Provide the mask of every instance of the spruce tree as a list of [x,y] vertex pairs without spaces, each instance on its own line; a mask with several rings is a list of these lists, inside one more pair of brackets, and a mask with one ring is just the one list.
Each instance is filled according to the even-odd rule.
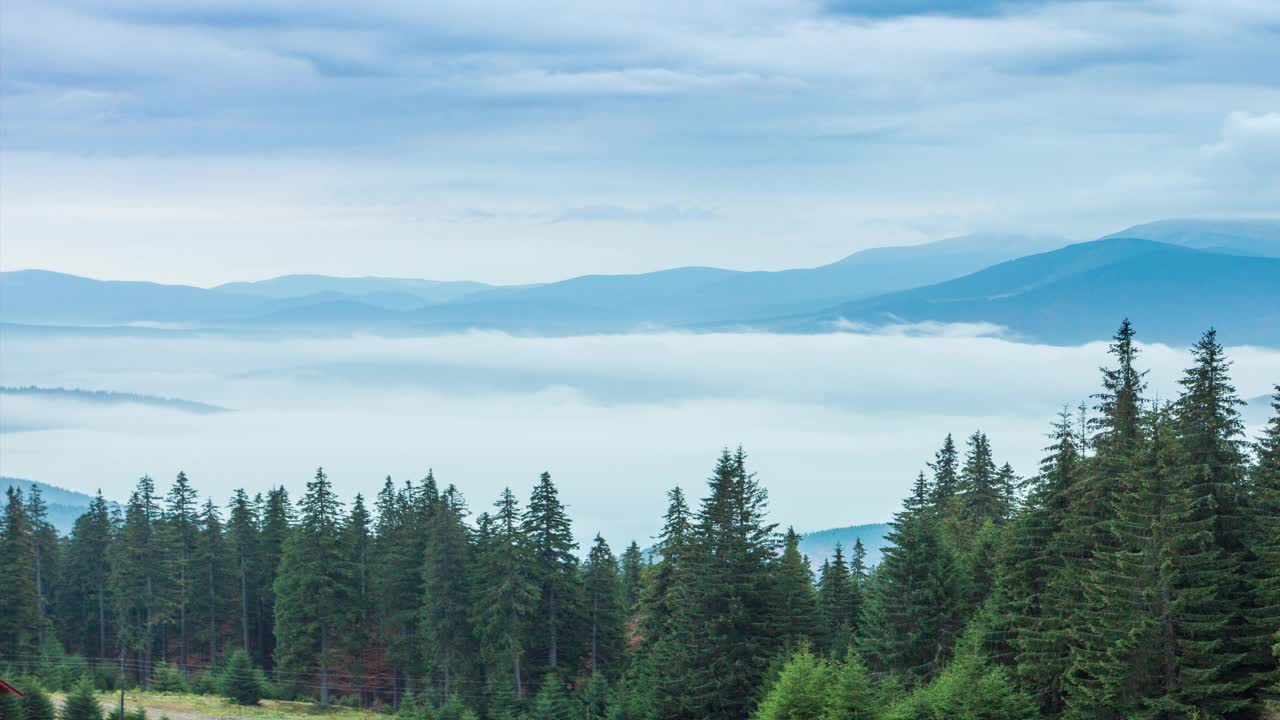
[[429,535],[421,573],[424,591],[419,627],[423,644],[423,654],[439,677],[444,698],[450,697],[458,681],[468,678],[471,659],[475,656],[474,633],[470,615],[473,603],[473,574],[475,570],[473,552],[465,519],[468,513],[464,500],[456,488],[450,484],[434,505],[428,527]]
[[237,648],[229,655],[220,680],[222,693],[231,703],[246,706],[258,705],[263,695],[263,679],[260,671],[254,668],[248,654]]
[[0,583],[0,644],[5,654],[18,656],[20,665],[33,661],[40,648],[38,630],[42,623],[39,592],[36,585],[35,560],[35,542],[21,491],[15,485],[6,489],[6,503],[0,533],[0,555],[6,564],[4,582]]
[[55,720],[56,715],[53,702],[39,683],[32,683],[27,686],[22,699],[22,710],[23,720]]
[[256,625],[258,632],[257,648],[259,653],[255,661],[259,666],[270,667],[274,657],[277,634],[275,620],[275,605],[276,599],[275,584],[281,565],[284,545],[292,530],[293,518],[292,505],[285,487],[277,487],[269,490],[265,500],[258,502],[255,496],[256,513],[261,519],[256,575],[260,590],[257,594]]
[[1053,428],[1039,472],[1030,482],[1026,500],[1000,560],[998,595],[1002,602],[994,609],[997,613],[994,623],[1001,634],[994,642],[1000,646],[1008,646],[1014,657],[1016,678],[1024,688],[1034,690],[1046,715],[1052,717],[1061,712],[1063,684],[1069,665],[1069,634],[1074,602],[1080,595],[1081,580],[1068,570],[1068,549],[1074,546],[1063,537],[1063,528],[1072,486],[1079,476],[1081,460],[1078,440],[1071,414],[1064,408]]
[[339,634],[349,622],[352,573],[349,558],[342,543],[341,506],[323,469],[318,469],[299,505],[299,523],[285,542],[274,590],[276,598],[276,659],[287,670],[315,673],[318,677],[321,707],[328,707],[330,671],[339,653]]
[[960,491],[959,454],[951,434],[948,433],[941,448],[936,452],[934,462],[928,465],[933,472],[933,478],[930,502],[936,507],[942,510],[947,509],[954,498]]
[[253,653],[252,632],[252,619],[257,593],[261,591],[257,570],[257,555],[259,551],[259,520],[247,494],[243,489],[235,489],[231,503],[227,529],[227,543],[229,547],[238,607],[239,633],[240,644],[245,653]]
[[180,654],[179,658],[183,671],[187,667],[190,644],[188,620],[194,573],[192,565],[198,529],[197,493],[183,472],[179,472],[169,493],[164,526],[166,531],[163,536],[169,548],[168,557],[171,564],[173,602],[176,606]]
[[553,672],[548,672],[543,678],[538,692],[525,716],[525,720],[563,720],[580,716],[582,712],[581,704],[569,695],[564,682],[559,675]]
[[1237,408],[1242,406],[1228,373],[1231,365],[1211,328],[1192,349],[1193,365],[1180,381],[1182,391],[1175,405],[1175,423],[1184,458],[1185,484],[1195,502],[1191,518],[1210,524],[1214,545],[1221,554],[1212,583],[1222,595],[1215,611],[1226,620],[1226,628],[1219,638],[1220,645],[1218,662],[1223,690],[1232,693],[1235,700],[1207,698],[1196,706],[1207,712],[1224,712],[1238,704],[1242,713],[1257,706],[1260,687],[1274,673],[1274,659],[1270,653],[1271,637],[1252,619],[1267,612],[1268,599],[1260,594],[1254,571],[1260,567],[1248,543],[1254,525],[1248,511],[1244,428]]
[[148,476],[143,476],[130,496],[116,540],[111,546],[111,570],[109,585],[113,604],[117,613],[118,635],[125,649],[135,652],[139,660],[134,669],[142,683],[149,682],[153,654],[159,635],[157,631],[165,621],[161,584],[167,575],[167,546],[157,538],[160,514],[153,480]]
[[799,548],[800,537],[792,528],[788,528],[783,541],[783,551],[777,566],[777,636],[784,647],[796,647],[802,642],[817,642],[823,639],[818,602],[808,558],[801,554]]
[[625,646],[624,632],[625,616],[623,605],[622,590],[617,571],[617,561],[603,537],[597,533],[583,569],[583,588],[587,605],[587,621],[590,627],[587,671],[594,677],[616,677],[621,668]]
[[[378,635],[385,649],[386,659],[394,674],[397,689],[421,671],[421,639],[418,629],[419,611],[423,596],[421,571],[425,549],[425,528],[419,525],[415,499],[418,493],[410,481],[399,490],[388,475],[376,499],[376,521],[374,531],[374,560],[371,571],[374,603],[378,611]],[[412,695],[412,685],[407,688]]]
[[752,720],[826,720],[830,715],[833,698],[834,674],[830,665],[826,660],[813,654],[807,646],[802,646],[789,656],[778,677],[772,684],[751,716]]
[[58,532],[48,519],[47,508],[38,485],[32,484],[26,505],[32,536],[36,590],[39,598],[40,621],[37,627],[37,635],[42,648],[50,638],[47,632],[50,628],[53,610],[54,580],[58,577],[59,549]]
[[95,695],[93,684],[86,675],[78,681],[71,692],[65,698],[61,708],[60,716],[61,720],[102,720],[103,716],[101,707]]
[[535,654],[545,657],[545,667],[554,670],[559,666],[561,645],[570,639],[570,617],[566,611],[576,591],[577,558],[573,551],[578,547],[573,539],[570,523],[549,473],[543,472],[535,488],[523,517],[522,532],[528,540],[533,562],[530,568],[533,580],[541,591],[542,619],[532,628],[531,647],[544,650],[545,654],[534,650]]
[[709,481],[709,492],[698,511],[685,561],[690,565],[677,599],[673,626],[682,634],[674,643],[679,652],[670,658],[669,678],[682,679],[662,687],[681,716],[723,720],[736,720],[747,715],[755,703],[769,660],[778,646],[775,598],[772,581],[776,544],[774,524],[766,523],[767,494],[746,467],[745,454],[740,447],[736,453],[723,452]]
[[848,569],[842,545],[838,542],[835,547],[834,555],[830,562],[824,564],[817,588],[819,606],[827,649],[842,654],[851,644],[856,623],[855,587]]
[[493,515],[482,515],[480,519],[478,557],[479,575],[475,622],[486,653],[490,678],[505,674],[509,678],[511,690],[516,700],[524,699],[525,677],[527,671],[525,638],[540,598],[539,587],[529,573],[535,560],[528,539],[522,531],[518,502],[510,489],[506,488],[497,502]]
[[1008,518],[1011,510],[1008,497],[1002,486],[1002,480],[993,460],[990,443],[986,435],[976,431],[969,438],[964,464],[961,469],[959,497],[961,517],[970,523],[971,528],[979,526],[985,521],[1002,522]]
[[857,642],[859,652],[875,671],[902,673],[916,680],[929,681],[947,659],[960,627],[961,588],[952,551],[943,541],[935,514],[931,510],[929,485],[921,473],[902,509],[892,522],[881,562],[869,583],[863,620]]
[[229,581],[229,557],[218,509],[211,501],[207,501],[201,510],[192,566],[196,573],[193,584],[193,599],[198,600],[201,631],[208,648],[207,664],[215,667],[218,663],[218,651],[222,626],[227,616]]
[[660,640],[674,613],[674,597],[673,590],[691,542],[691,515],[682,490],[677,486],[667,492],[668,507],[664,517],[663,527],[657,540],[656,547],[659,558],[654,571],[653,580],[643,598],[643,613],[641,621],[641,636],[651,646]]
[[115,530],[106,500],[99,491],[91,502],[88,509],[75,521],[65,555],[63,588],[68,597],[62,605],[69,610],[77,609],[74,642],[88,653],[100,657],[108,657],[109,649],[108,638],[113,624],[108,587],[110,568],[108,552]]
[[638,543],[633,540],[626,548],[622,557],[621,580],[623,588],[623,598],[624,608],[629,614],[637,609],[641,599],[644,582],[644,571],[645,561]]

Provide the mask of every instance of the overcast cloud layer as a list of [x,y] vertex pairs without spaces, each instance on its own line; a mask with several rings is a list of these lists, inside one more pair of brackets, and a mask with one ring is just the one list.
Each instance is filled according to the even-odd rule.
[[1125,2],[802,0],[728,0],[711,2],[460,0],[291,3],[280,0],[7,0],[0,26],[4,134],[0,263],[7,269],[42,267],[103,277],[208,283],[289,273],[384,274],[510,282],[694,264],[766,269],[818,264],[867,246],[916,242],[974,230],[1030,230],[1086,238],[1165,216],[1275,216],[1280,191],[1280,5],[1272,0],[1136,0]]
[[[146,472],[166,483],[181,469],[221,503],[238,486],[260,489],[278,482],[299,493],[317,465],[324,465],[344,497],[375,493],[387,473],[402,482],[434,468],[442,482],[459,484],[475,510],[487,508],[505,484],[525,495],[544,468],[556,477],[582,538],[601,530],[616,544],[656,533],[667,488],[679,483],[698,498],[720,448],[743,443],[771,494],[774,519],[805,530],[887,520],[947,431],[960,438],[979,428],[991,436],[999,461],[1009,460],[1022,475],[1034,472],[1054,413],[1094,393],[1106,346],[1058,347],[1018,344],[991,337],[971,337],[952,329],[944,336],[865,335],[661,334],[543,339],[485,333],[418,339],[291,339],[281,342],[219,338],[3,337],[4,384],[79,387],[181,397],[231,407],[235,412],[201,416],[154,408],[0,396],[0,472],[124,499],[138,476]],[[1236,385],[1245,399],[1271,392],[1280,352],[1231,347]],[[1187,356],[1185,350],[1146,345],[1141,356],[1155,396],[1172,399]]]

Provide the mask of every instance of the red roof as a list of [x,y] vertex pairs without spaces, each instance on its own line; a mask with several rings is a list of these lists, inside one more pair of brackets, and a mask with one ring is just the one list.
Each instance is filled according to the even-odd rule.
[[0,695],[11,694],[22,697],[24,693],[22,693],[2,679],[0,679]]

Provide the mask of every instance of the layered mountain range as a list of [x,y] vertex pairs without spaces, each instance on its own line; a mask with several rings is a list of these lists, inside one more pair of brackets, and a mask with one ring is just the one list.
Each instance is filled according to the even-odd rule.
[[1165,221],[1138,226],[1080,244],[1052,236],[974,234],[920,245],[866,249],[821,267],[775,271],[739,271],[709,267],[688,267],[631,275],[587,275],[539,285],[508,286],[398,278],[295,275],[208,288],[92,279],[42,270],[7,271],[0,276],[0,318],[11,331],[181,332],[430,334],[471,330],[491,330],[534,335],[565,335],[663,330],[706,331],[756,330],[793,333],[909,331],[949,323],[981,324],[1013,340],[1065,344],[1105,338],[1123,316],[1132,318],[1146,341],[1187,344],[1210,325],[1230,344],[1280,345],[1280,221]]

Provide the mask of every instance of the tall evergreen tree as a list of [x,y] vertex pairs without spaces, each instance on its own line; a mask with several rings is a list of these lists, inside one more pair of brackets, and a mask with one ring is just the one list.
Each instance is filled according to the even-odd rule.
[[189,650],[188,613],[192,590],[194,572],[192,566],[198,530],[198,517],[197,494],[184,473],[179,472],[168,494],[168,505],[165,518],[165,539],[170,548],[168,557],[173,567],[173,602],[176,606],[180,653],[179,659],[184,673],[187,667]]
[[968,447],[960,475],[960,493],[961,517],[976,526],[987,520],[998,523],[1007,519],[1010,513],[1009,497],[1006,493],[998,470],[994,462],[989,440],[984,433],[976,432],[968,438]]
[[204,505],[200,513],[198,534],[196,539],[192,566],[195,573],[193,585],[193,598],[199,602],[200,633],[207,644],[208,651],[207,664],[215,667],[218,663],[221,628],[227,615],[230,561],[218,508],[210,499]]
[[111,610],[107,591],[110,568],[108,552],[115,530],[106,500],[100,490],[91,502],[87,510],[75,521],[65,555],[63,588],[68,597],[63,604],[68,610],[67,617],[73,617],[77,631],[74,636],[63,635],[69,642],[87,655],[106,657],[109,653],[108,637],[111,630]]
[[39,592],[36,585],[35,558],[35,541],[21,491],[12,485],[6,491],[6,502],[0,534],[0,555],[6,563],[4,582],[0,583],[0,646],[5,654],[13,655],[20,659],[18,664],[35,661],[35,656],[40,649],[38,630],[42,623]]
[[529,573],[534,560],[529,541],[522,531],[518,501],[508,487],[497,502],[493,515],[482,515],[480,519],[478,560],[480,575],[476,608],[476,623],[487,654],[491,677],[509,673],[510,686],[517,701],[525,697],[525,675],[528,670],[525,660],[525,636],[540,598],[539,588]]
[[674,613],[674,600],[673,587],[677,579],[678,572],[682,567],[691,541],[692,523],[690,511],[681,488],[675,487],[667,492],[668,507],[664,516],[664,523],[656,544],[659,560],[655,569],[653,580],[643,598],[644,610],[641,625],[641,633],[645,641],[651,645],[659,641]]
[[933,473],[933,480],[930,500],[933,505],[944,509],[948,507],[952,500],[960,491],[960,463],[959,454],[951,434],[948,433],[941,448],[936,452],[934,462],[928,465]]
[[856,613],[857,609],[854,596],[855,587],[846,562],[842,545],[837,542],[834,554],[829,563],[824,564],[818,585],[818,597],[820,613],[824,627],[824,637],[829,650],[841,653],[848,648],[852,640],[857,621]]
[[948,658],[960,627],[959,612],[961,589],[951,548],[944,544],[936,518],[930,509],[930,487],[921,473],[902,511],[895,516],[881,562],[871,579],[857,645],[860,652],[874,670],[902,673],[922,681],[930,680]]
[[260,590],[257,594],[256,625],[259,634],[257,646],[258,657],[255,664],[270,668],[274,657],[276,640],[279,634],[275,626],[275,607],[276,599],[275,584],[281,564],[284,545],[292,530],[293,516],[292,504],[284,487],[271,488],[263,502],[255,502],[256,513],[260,520],[258,563],[256,575]]
[[819,604],[808,559],[799,550],[800,536],[789,527],[783,538],[783,551],[777,566],[777,633],[782,645],[795,648],[802,642],[816,643],[824,638],[820,625]]
[[321,706],[328,707],[330,671],[337,657],[339,634],[348,622],[352,572],[349,559],[342,545],[342,525],[341,506],[323,469],[318,469],[299,505],[299,524],[285,541],[278,575],[275,581],[277,660],[285,669],[315,673],[318,677]]
[[48,518],[47,508],[38,485],[32,485],[26,504],[26,508],[33,541],[34,567],[36,588],[39,597],[40,621],[37,627],[37,633],[41,647],[45,646],[46,632],[50,625],[53,608],[53,581],[58,575],[59,548],[57,531]]
[[625,614],[617,561],[604,538],[597,533],[583,569],[583,586],[587,607],[587,620],[590,626],[588,668],[591,676],[616,677],[620,670],[625,646],[624,633]]
[[431,665],[440,680],[443,697],[451,697],[457,682],[470,676],[470,661],[475,656],[474,633],[470,615],[473,602],[474,561],[473,550],[465,520],[468,513],[463,497],[451,484],[440,496],[433,508],[428,528],[429,536],[422,571],[424,595],[419,626],[423,643],[423,655]]
[[673,658],[672,676],[684,681],[666,688],[681,716],[725,720],[744,718],[754,705],[768,661],[778,646],[772,577],[776,544],[775,525],[766,522],[767,494],[746,467],[745,454],[740,447],[736,453],[723,452],[709,481],[709,491],[698,512],[685,562],[690,564],[677,602],[674,626],[680,628],[679,656]]
[[626,548],[622,557],[621,581],[623,586],[623,597],[624,607],[627,612],[634,612],[640,603],[644,582],[644,569],[645,561],[638,543],[633,540]]
[[543,612],[542,619],[534,628],[533,647],[545,649],[545,664],[548,669],[558,668],[560,645],[570,638],[569,616],[565,611],[576,590],[577,561],[574,551],[577,546],[573,539],[569,520],[549,473],[543,472],[535,488],[523,518],[522,532],[527,537],[533,557],[532,578],[541,591]]
[[243,489],[236,489],[231,500],[227,531],[227,541],[229,546],[239,606],[239,638],[241,647],[246,654],[252,654],[254,649],[252,642],[252,619],[258,593],[264,589],[259,586],[257,559],[260,548],[259,529],[259,519],[247,494]]
[[144,683],[149,681],[154,651],[160,634],[159,630],[165,619],[163,612],[160,584],[166,573],[167,547],[157,539],[157,526],[160,521],[160,513],[154,483],[149,476],[143,476],[132,493],[125,509],[123,522],[112,545],[109,585],[113,605],[117,613],[118,636],[122,651],[131,650],[137,655],[136,672]]

